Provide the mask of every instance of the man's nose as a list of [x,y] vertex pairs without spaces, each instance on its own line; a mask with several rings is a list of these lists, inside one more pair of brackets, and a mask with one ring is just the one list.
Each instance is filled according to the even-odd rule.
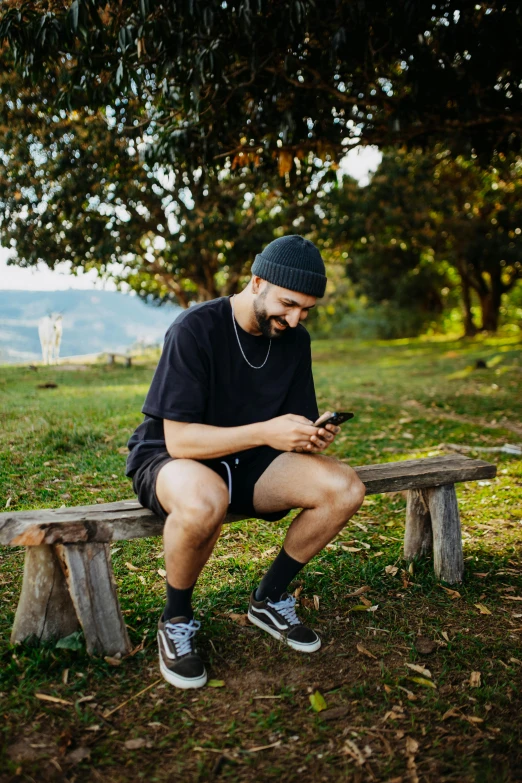
[[285,319],[288,324],[291,328],[294,328],[299,324],[300,320],[300,313],[296,312],[288,315],[287,315]]

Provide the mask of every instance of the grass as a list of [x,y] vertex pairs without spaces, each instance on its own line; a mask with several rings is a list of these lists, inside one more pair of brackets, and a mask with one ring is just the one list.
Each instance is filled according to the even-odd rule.
[[[321,408],[348,409],[356,412],[329,453],[354,465],[427,456],[449,452],[448,443],[470,446],[469,455],[497,463],[496,479],[457,486],[466,560],[465,581],[450,592],[435,580],[430,560],[416,560],[411,568],[401,559],[406,497],[402,493],[370,496],[336,541],[315,558],[298,577],[300,613],[322,633],[323,649],[310,657],[300,656],[243,622],[249,594],[281,544],[289,519],[274,523],[251,521],[229,525],[201,577],[195,598],[196,615],[202,620],[201,647],[211,675],[225,686],[180,693],[158,680],[154,629],[165,598],[161,539],[115,542],[111,551],[122,608],[134,646],[144,648],[119,664],[53,645],[11,647],[9,637],[23,572],[23,550],[0,548],[1,757],[0,781],[262,781],[493,781],[502,783],[522,778],[522,600],[522,573],[520,547],[522,528],[522,462],[517,456],[478,449],[522,442],[522,352],[515,340],[501,337],[458,341],[405,340],[386,342],[322,341],[314,343],[316,388]],[[74,371],[66,368],[1,368],[0,498],[14,510],[107,502],[132,496],[130,484],[123,474],[127,438],[141,418],[139,411],[154,368],[150,362],[129,369],[96,365]],[[419,635],[436,642],[434,652],[423,656],[417,649]],[[314,713],[309,698],[318,689],[329,709]],[[35,697],[40,691],[71,703],[49,703]],[[431,678],[407,667],[407,663],[429,668]],[[136,697],[106,720],[102,713]],[[366,601],[375,611],[352,611]],[[480,684],[471,686],[472,672],[480,672]],[[487,369],[474,369],[478,358],[487,361]],[[52,381],[58,388],[37,388]]]

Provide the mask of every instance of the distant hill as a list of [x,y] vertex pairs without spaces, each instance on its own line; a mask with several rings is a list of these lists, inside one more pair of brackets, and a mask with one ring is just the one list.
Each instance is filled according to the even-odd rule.
[[89,290],[47,291],[0,290],[0,364],[41,360],[41,351],[38,333],[38,320],[51,312],[63,312],[63,334],[60,353],[60,357],[64,357],[108,351],[123,352],[138,341],[147,344],[161,344],[166,330],[182,309],[172,305],[157,307],[146,304],[137,297],[117,292]]

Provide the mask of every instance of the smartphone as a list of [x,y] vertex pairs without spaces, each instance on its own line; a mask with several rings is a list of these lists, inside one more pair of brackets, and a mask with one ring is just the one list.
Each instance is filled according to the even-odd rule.
[[315,426],[320,427],[325,427],[326,424],[332,424],[336,426],[340,425],[346,421],[354,417],[354,412],[339,411],[332,414],[329,418],[325,420],[315,424]]

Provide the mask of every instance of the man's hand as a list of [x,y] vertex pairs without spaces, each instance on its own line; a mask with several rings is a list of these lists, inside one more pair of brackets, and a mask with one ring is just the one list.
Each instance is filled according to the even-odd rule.
[[336,435],[340,433],[340,427],[333,424],[328,424],[323,427],[317,427],[317,425],[326,420],[332,416],[332,412],[327,411],[318,418],[314,425],[315,427],[315,433],[311,438],[311,443],[304,451],[312,453],[319,453],[329,446],[334,440]]
[[[302,416],[294,414],[285,414],[262,423],[263,428],[264,442],[273,448],[283,451],[292,451],[311,452],[316,449],[313,439],[318,437],[318,428],[308,419]],[[323,433],[327,431],[322,430]]]

